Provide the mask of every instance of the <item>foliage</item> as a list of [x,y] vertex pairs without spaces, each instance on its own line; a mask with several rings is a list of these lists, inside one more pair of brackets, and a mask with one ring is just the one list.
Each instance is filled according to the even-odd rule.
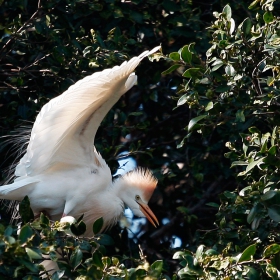
[[[62,278],[73,279],[148,279],[166,279],[162,273],[163,267],[163,261],[157,261],[150,265],[144,258],[134,260],[126,256],[118,257],[111,257],[106,256],[106,246],[112,245],[113,241],[109,235],[103,234],[96,234],[91,238],[80,238],[87,228],[80,218],[75,224],[57,222],[51,223],[47,217],[42,213],[40,217],[31,222],[27,222],[18,229],[14,226],[10,225],[5,227],[1,224],[0,231],[1,240],[0,247],[1,254],[0,257],[0,267],[1,279],[35,279],[39,279],[39,276],[45,275],[45,279],[58,279]],[[59,269],[54,273],[44,268],[42,261],[51,260],[57,264]],[[30,213],[29,202],[27,197],[20,203],[24,210],[20,212],[22,216]],[[122,263],[128,260],[136,264],[134,268],[127,269]],[[99,220],[93,225],[93,229],[98,226]]]
[[[182,75],[185,79],[178,92],[179,98],[176,106],[189,106],[197,115],[190,120],[186,129],[188,133],[182,141],[180,147],[191,138],[201,134],[211,149],[213,145],[210,137],[216,137],[230,150],[224,154],[231,162],[231,168],[237,184],[236,190],[223,192],[220,196],[220,204],[216,219],[216,228],[198,236],[198,240],[206,245],[199,245],[195,253],[188,251],[175,252],[174,259],[180,259],[183,267],[178,274],[181,279],[279,279],[280,272],[279,261],[279,223],[280,219],[279,190],[279,119],[278,115],[279,81],[279,21],[273,10],[274,1],[255,1],[250,5],[249,9],[257,9],[256,18],[247,17],[239,25],[235,24],[230,6],[226,5],[221,13],[214,12],[216,20],[210,27],[212,38],[211,46],[206,53],[206,64],[201,62],[194,49],[194,44],[185,45],[179,52],[170,53],[169,57],[177,64],[170,67],[164,74],[184,66]],[[216,207],[215,203],[209,204]]]
[[[77,1],[1,1],[0,16],[0,103],[1,133],[23,137],[15,128],[24,120],[32,121],[43,104],[66,89],[77,80],[95,71],[118,64],[130,57],[162,43],[164,53],[170,54],[156,63],[143,61],[138,70],[139,84],[119,101],[103,122],[97,135],[96,146],[114,171],[117,167],[116,159],[121,151],[128,151],[140,165],[152,168],[159,179],[159,186],[151,202],[151,207],[163,224],[156,230],[145,224],[130,238],[126,229],[113,228],[110,232],[87,239],[80,237],[85,227],[81,218],[74,224],[51,223],[44,215],[34,220],[26,198],[21,205],[23,225],[18,234],[16,226],[8,225],[6,214],[1,210],[0,274],[17,279],[39,279],[40,262],[47,257],[57,261],[56,251],[63,254],[58,263],[60,270],[48,278],[72,277],[78,279],[171,279],[279,279],[279,224],[280,219],[279,190],[279,76],[279,2],[272,0],[256,0],[249,5],[240,1],[217,1],[199,5],[193,1]],[[0,147],[1,158],[10,153],[11,145],[5,142]],[[171,248],[175,238],[182,242],[180,250]],[[97,233],[102,221],[98,220],[93,226],[93,232]],[[11,156],[4,165],[12,164],[15,159]]]

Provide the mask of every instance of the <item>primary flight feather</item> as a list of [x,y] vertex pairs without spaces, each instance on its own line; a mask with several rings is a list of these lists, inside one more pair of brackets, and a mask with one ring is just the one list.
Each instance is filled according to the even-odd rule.
[[[16,167],[14,183],[0,187],[0,198],[20,201],[28,194],[33,212],[38,215],[41,211],[47,212],[51,219],[58,220],[62,217],[68,215],[77,218],[84,214],[84,222],[88,225],[103,216],[104,224],[103,229],[116,223],[123,211],[126,204],[137,216],[146,217],[154,225],[159,224],[157,219],[147,204],[157,184],[157,180],[149,170],[139,168],[126,174],[113,182],[110,169],[104,160],[94,147],[94,140],[96,132],[102,120],[119,98],[133,86],[137,80],[137,76],[133,72],[143,58],[157,51],[161,47],[156,47],[151,51],[147,51],[132,59],[110,69],[95,73],[80,80],[61,95],[53,99],[44,105],[37,117],[33,126],[26,152]],[[89,226],[86,235],[92,234]]]

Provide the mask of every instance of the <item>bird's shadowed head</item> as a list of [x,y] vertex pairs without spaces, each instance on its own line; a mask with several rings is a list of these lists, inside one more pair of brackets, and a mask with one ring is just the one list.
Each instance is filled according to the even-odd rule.
[[127,173],[118,179],[114,183],[118,191],[118,196],[120,197],[127,207],[129,207],[136,216],[141,217],[145,217],[155,226],[159,223],[157,219],[149,207],[148,203],[155,189],[157,184],[157,180],[154,176],[150,170],[142,168],[136,168],[136,169]]

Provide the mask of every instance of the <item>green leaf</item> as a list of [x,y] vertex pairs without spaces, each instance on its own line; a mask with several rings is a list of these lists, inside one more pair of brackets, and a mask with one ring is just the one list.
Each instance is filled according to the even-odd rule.
[[29,222],[30,221],[34,219],[34,215],[32,210],[30,206],[30,202],[28,196],[25,196],[23,200],[20,202],[19,207],[19,211],[22,221],[24,224]]
[[263,196],[262,194],[261,198],[264,202],[265,201],[270,199],[274,197],[277,193],[277,191],[271,190],[267,191]]
[[273,129],[273,131],[271,137],[271,146],[274,146],[275,145],[275,141],[276,137],[277,126],[276,125]]
[[257,0],[253,1],[249,6],[248,9],[254,9],[261,0]]
[[94,222],[93,227],[93,233],[96,234],[100,232],[103,226],[104,222],[102,217],[98,219]]
[[20,243],[23,244],[27,242],[29,238],[30,239],[34,234],[32,228],[27,224],[25,225],[20,229],[19,238]]
[[266,11],[263,16],[263,18],[266,24],[267,22],[267,24],[273,21],[274,20],[274,16],[273,16],[272,12],[268,11]]
[[230,263],[228,259],[220,259],[222,260],[217,260],[213,262],[213,264],[209,267],[212,267],[218,270],[222,270],[226,269],[229,265]]
[[109,267],[111,264],[111,259],[108,257],[102,257],[102,262],[104,266],[105,267]]
[[279,272],[276,267],[275,268],[272,264],[268,264],[266,267],[266,272],[271,279],[272,277],[272,280],[279,280]]
[[210,101],[205,108],[205,111],[207,111],[211,110],[214,106],[212,101]]
[[188,125],[188,131],[192,131],[191,130],[194,126],[196,124],[201,120],[207,117],[207,115],[201,115],[199,116],[194,118],[190,120],[189,124]]
[[142,116],[143,114],[143,112],[141,111],[139,112],[133,112],[129,113],[128,117],[129,116]]
[[275,156],[277,151],[277,147],[275,146],[274,146],[270,147],[270,149],[268,150],[268,154],[272,156]]
[[242,253],[238,261],[238,263],[245,261],[250,261],[256,252],[256,244],[251,244],[253,245],[248,246]]
[[206,203],[205,205],[216,208],[219,208],[221,206],[219,204],[212,202],[208,202],[210,203]]
[[244,111],[242,110],[238,110],[236,113],[236,119],[235,117],[236,122],[245,122],[245,118]]
[[73,224],[70,225],[70,229],[73,234],[77,236],[79,236],[84,234],[86,230],[86,225],[83,221],[79,221],[81,222]]
[[98,243],[102,245],[109,246],[114,244],[114,241],[111,236],[110,236],[106,234],[102,234],[98,239]]
[[12,235],[14,231],[13,227],[10,225],[8,225],[4,232],[4,236],[7,237]]
[[174,61],[180,61],[180,54],[177,52],[173,52],[169,54],[169,58],[173,60]]
[[191,64],[192,58],[192,53],[189,49],[189,46],[187,45],[183,47],[181,51],[181,57],[184,61],[185,62],[189,64]]
[[184,259],[184,258],[186,254],[191,255],[191,253],[187,251],[178,251],[174,253],[173,258],[174,259]]
[[255,133],[260,134],[260,130],[254,126],[249,128],[248,127],[249,132],[253,134]]
[[222,66],[225,64],[222,62],[221,62],[217,64],[211,69],[212,71],[213,72],[217,70]]
[[272,244],[266,247],[263,252],[263,257],[266,258],[272,255],[274,255],[278,253],[279,251],[280,253],[280,245],[275,243],[276,244]]
[[26,259],[21,258],[17,261],[25,266],[31,271],[35,273],[38,273],[39,270],[38,265],[35,264],[31,262],[26,260]]
[[278,222],[279,224],[280,220],[280,205],[278,205],[274,204],[274,205],[268,207],[268,214],[270,218],[276,222]]
[[156,272],[157,276],[160,276],[161,273],[163,268],[163,262],[162,260],[158,260],[154,262],[150,267],[152,271]]
[[240,197],[241,196],[245,196],[247,191],[248,191],[248,194],[252,189],[252,187],[250,186],[248,186],[244,188],[239,192]]
[[190,68],[186,70],[182,75],[183,77],[190,78],[196,78],[200,72],[200,68]]
[[225,73],[229,76],[234,76],[236,72],[233,66],[231,65],[227,65],[225,68]]
[[186,94],[182,95],[179,99],[177,103],[177,106],[180,106],[184,104],[188,101],[189,95],[187,92]]
[[28,255],[31,259],[42,259],[42,254],[40,250],[41,249],[35,248],[25,248],[26,251]]
[[203,245],[199,245],[196,251],[196,252],[195,256],[198,261],[202,256],[204,249],[205,246]]
[[243,32],[245,35],[249,35],[251,33],[252,23],[250,18],[246,18],[241,24]]
[[169,74],[170,73],[174,71],[180,67],[182,66],[179,64],[175,64],[173,65],[169,68],[161,73],[163,75]]
[[208,256],[212,256],[219,255],[219,254],[216,250],[212,249],[207,249],[209,250],[206,250],[205,254]]
[[230,20],[232,16],[232,14],[231,7],[229,5],[226,5],[223,10],[223,13],[226,17],[227,21],[231,21]]
[[76,248],[74,252],[74,254],[73,252],[70,258],[70,263],[74,269],[82,262],[83,255],[82,251],[78,248]]
[[52,280],[57,280],[61,279],[64,275],[65,271],[63,269],[62,271],[60,270],[61,271],[56,271],[56,272],[52,274],[51,279]]
[[55,262],[58,260],[58,254],[54,251],[50,251],[49,254],[50,259]]
[[257,230],[257,229],[259,226],[260,222],[262,218],[260,217],[255,217],[255,218],[252,222],[251,226],[252,230]]
[[258,203],[254,206],[253,206],[249,213],[247,217],[247,221],[250,225],[252,222],[259,213],[261,209],[261,205]]
[[176,208],[178,211],[184,214],[189,214],[189,209],[188,208],[183,206],[180,206]]
[[40,215],[40,225],[44,228],[49,227],[50,225],[50,221],[47,216],[45,216],[42,212]]
[[246,165],[247,167],[248,163],[244,161],[234,161],[233,163],[232,161],[231,167],[238,166]]
[[254,167],[263,163],[263,162],[266,157],[263,157],[261,158],[256,161],[254,161],[249,164],[248,165],[246,169],[244,174],[248,173],[248,172],[254,168]]

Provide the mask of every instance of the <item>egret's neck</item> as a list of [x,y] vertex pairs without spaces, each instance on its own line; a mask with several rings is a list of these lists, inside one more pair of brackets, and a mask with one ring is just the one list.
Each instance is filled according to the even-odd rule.
[[[91,209],[87,211],[81,211],[81,214],[85,214],[83,219],[87,225],[92,225],[96,220],[102,217],[103,219],[103,226],[102,231],[109,228],[117,223],[117,222],[123,214],[124,204],[120,197],[117,194],[114,186],[112,185],[108,190],[97,193],[94,193],[94,199],[89,199],[91,205],[85,206],[84,204],[84,209]],[[90,226],[85,235],[86,236],[92,236],[92,229]]]
[[122,201],[122,203],[125,203],[125,195],[128,189],[127,189],[128,187],[125,180],[124,180],[122,176],[114,181],[113,182],[112,189],[112,193]]

